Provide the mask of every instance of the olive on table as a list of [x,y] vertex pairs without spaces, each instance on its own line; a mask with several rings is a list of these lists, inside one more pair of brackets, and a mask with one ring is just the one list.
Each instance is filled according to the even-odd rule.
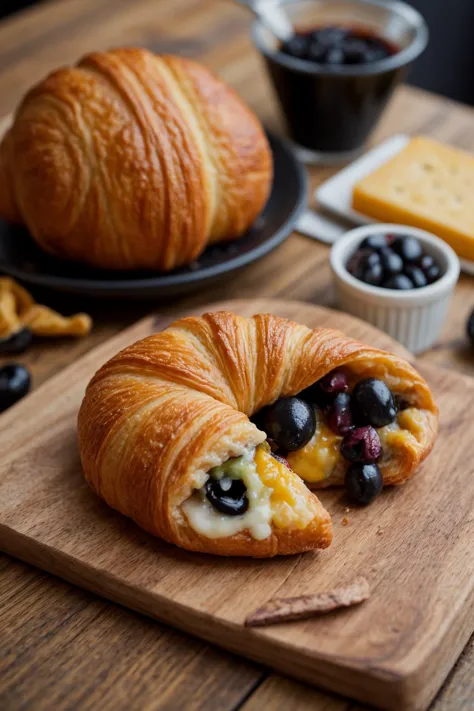
[[33,333],[26,327],[6,338],[0,338],[0,355],[23,353],[30,345],[33,339]]
[[300,449],[306,445],[314,435],[316,428],[316,417],[312,405],[297,397],[283,397],[263,410],[263,429],[269,438],[273,440],[280,450],[288,452]]
[[369,464],[355,463],[348,468],[345,478],[345,485],[347,493],[351,499],[358,503],[365,505],[369,504],[381,493],[383,486],[383,478],[379,467],[374,463]]
[[467,321],[466,327],[467,335],[470,341],[471,346],[474,348],[474,309],[473,309]]
[[365,423],[377,428],[391,424],[395,419],[397,411],[393,396],[389,388],[383,381],[376,378],[368,378],[360,381],[355,387],[353,393],[354,403],[359,415],[365,420]]
[[31,378],[29,372],[24,366],[17,364],[7,364],[0,368],[0,413],[13,405],[28,393],[31,387]]

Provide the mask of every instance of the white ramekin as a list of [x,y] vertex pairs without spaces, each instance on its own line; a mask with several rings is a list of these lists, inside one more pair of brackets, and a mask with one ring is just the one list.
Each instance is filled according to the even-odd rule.
[[[458,279],[460,268],[459,260],[454,251],[442,240],[423,230],[402,225],[388,224],[371,224],[351,230],[342,237],[333,245],[330,258],[339,307],[346,312],[365,320],[386,332],[416,354],[430,348],[438,337],[446,315],[451,295]],[[433,257],[441,269],[442,277],[431,285],[413,290],[399,291],[369,285],[353,277],[347,270],[346,266],[350,258],[365,237],[381,233],[397,234],[416,237],[422,244],[425,252]]]

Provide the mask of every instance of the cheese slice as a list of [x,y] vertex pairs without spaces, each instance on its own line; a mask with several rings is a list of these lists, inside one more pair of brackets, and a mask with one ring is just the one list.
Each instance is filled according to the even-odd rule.
[[474,157],[462,151],[423,137],[416,137],[397,155],[374,172],[357,183],[353,193],[353,209],[379,221],[399,223],[418,227],[434,233],[446,241],[463,258],[474,260]]

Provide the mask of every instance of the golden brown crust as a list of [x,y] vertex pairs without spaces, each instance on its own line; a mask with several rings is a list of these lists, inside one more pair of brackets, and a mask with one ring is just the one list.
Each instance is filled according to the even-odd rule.
[[272,174],[271,154],[261,125],[232,89],[199,64],[179,57],[157,56],[143,49],[123,49],[86,55],[75,67],[57,70],[31,90],[20,105],[13,124],[0,149],[0,188],[0,214],[11,220],[22,221],[42,248],[58,256],[105,268],[169,270],[194,260],[210,242],[239,237],[252,224],[268,198]]
[[308,492],[316,506],[314,519],[305,529],[289,531],[274,529],[268,540],[256,541],[246,531],[230,537],[212,540],[198,534],[189,526],[180,507],[194,489],[202,485],[205,474],[211,467],[260,443],[265,437],[248,419],[249,415],[282,396],[295,395],[336,367],[344,366],[359,376],[373,375],[384,379],[418,409],[425,419],[416,446],[400,447],[392,463],[383,470],[387,483],[399,483],[412,475],[420,462],[429,452],[436,436],[437,409],[426,382],[409,364],[398,357],[364,345],[330,329],[311,330],[299,324],[267,314],[246,318],[222,312],[181,319],[164,331],[136,343],[122,351],[103,366],[89,384],[79,415],[79,442],[85,476],[96,492],[113,507],[130,517],[148,531],[185,548],[224,555],[250,555],[260,557],[297,552],[329,545],[332,535],[329,515],[313,495]]

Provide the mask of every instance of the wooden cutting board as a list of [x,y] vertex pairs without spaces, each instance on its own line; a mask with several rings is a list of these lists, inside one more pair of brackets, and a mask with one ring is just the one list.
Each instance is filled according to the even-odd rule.
[[[124,517],[110,509],[89,490],[82,477],[76,442],[76,415],[88,380],[99,366],[122,347],[167,325],[171,318],[160,316],[147,318],[70,366],[0,418],[0,546],[4,551],[110,599],[303,680],[393,711],[426,709],[474,629],[474,458],[472,454],[474,380],[432,367],[419,368],[432,386],[441,411],[441,432],[433,454],[417,476],[404,487],[385,491],[370,507],[349,509],[342,490],[320,492],[320,497],[333,516],[336,539],[328,551],[271,560],[223,559],[188,553],[149,536]],[[247,615],[269,599],[327,590],[352,580],[361,574],[370,580],[372,595],[364,605],[310,620],[254,630],[242,626]],[[334,326],[357,338],[409,357],[404,349],[378,330],[349,316],[307,304],[262,300],[217,303],[207,309],[231,309],[242,314],[272,312],[313,326]]]

